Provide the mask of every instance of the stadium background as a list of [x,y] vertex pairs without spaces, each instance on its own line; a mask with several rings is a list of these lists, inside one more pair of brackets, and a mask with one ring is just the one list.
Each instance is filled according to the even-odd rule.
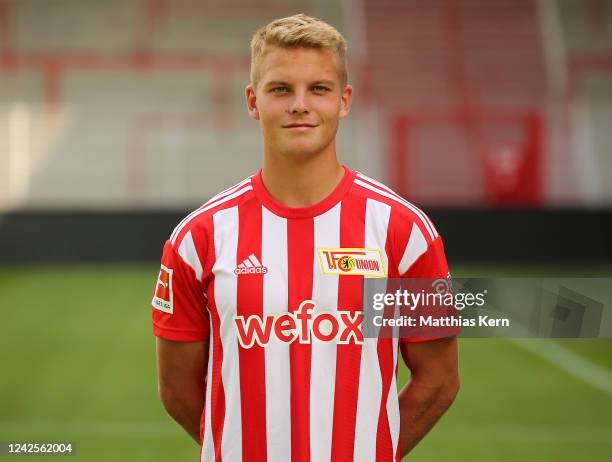
[[[349,71],[357,95],[350,117],[341,124],[338,151],[343,162],[387,183],[431,215],[443,237],[453,275],[612,276],[612,0],[105,0],[0,0],[0,366],[0,439],[71,440],[76,443],[76,460],[196,460],[198,449],[165,414],[158,399],[149,303],[163,242],[181,217],[219,190],[251,174],[260,164],[261,142],[257,124],[248,118],[242,97],[249,73],[248,41],[256,28],[274,18],[305,11],[338,26],[349,42]],[[453,408],[413,453],[412,460],[601,460],[612,456],[612,344],[610,340],[461,340],[462,389]]]

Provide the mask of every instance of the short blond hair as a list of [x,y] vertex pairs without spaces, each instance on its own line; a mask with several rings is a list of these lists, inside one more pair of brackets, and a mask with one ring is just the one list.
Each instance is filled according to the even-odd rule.
[[286,48],[308,48],[328,50],[334,54],[338,61],[340,77],[344,86],[348,80],[348,74],[346,62],[347,46],[345,39],[337,29],[320,19],[300,13],[289,17],[277,19],[262,27],[255,33],[250,43],[251,55],[251,69],[250,76],[252,85],[256,86],[260,76],[258,71],[261,59],[265,56],[266,48],[270,46],[276,46]]

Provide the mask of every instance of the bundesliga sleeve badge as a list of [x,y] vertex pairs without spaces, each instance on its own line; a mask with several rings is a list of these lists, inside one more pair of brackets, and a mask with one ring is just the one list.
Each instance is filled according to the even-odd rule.
[[154,296],[152,302],[153,306],[157,309],[166,313],[171,314],[173,313],[173,304],[172,281],[172,272],[173,270],[161,265]]

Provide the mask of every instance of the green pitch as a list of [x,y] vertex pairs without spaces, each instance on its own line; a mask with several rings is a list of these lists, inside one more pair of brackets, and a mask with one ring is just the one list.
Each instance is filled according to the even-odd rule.
[[[198,461],[199,448],[166,415],[157,396],[154,344],[151,328],[149,302],[157,273],[157,266],[57,266],[40,267],[0,267],[1,331],[0,340],[0,440],[74,441],[76,461]],[[554,343],[536,340],[521,343],[510,340],[462,339],[460,343],[462,387],[455,404],[408,459],[418,461],[500,461],[533,460],[563,462],[609,460],[612,456],[612,393],[606,381],[612,372],[612,340],[574,340]],[[461,268],[455,275],[491,274],[490,268]],[[584,270],[556,270],[559,275],[586,274]],[[610,275],[610,270],[594,268],[588,274]],[[522,268],[513,268],[508,273],[526,275]],[[400,383],[407,379],[406,369],[400,369]],[[539,269],[538,275],[551,274],[547,269]]]

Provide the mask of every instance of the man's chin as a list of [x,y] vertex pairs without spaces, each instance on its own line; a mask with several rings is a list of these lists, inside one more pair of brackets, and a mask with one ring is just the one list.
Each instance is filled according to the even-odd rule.
[[306,159],[315,156],[322,151],[323,147],[318,146],[306,145],[301,145],[299,146],[288,146],[282,150],[285,156],[297,159]]

